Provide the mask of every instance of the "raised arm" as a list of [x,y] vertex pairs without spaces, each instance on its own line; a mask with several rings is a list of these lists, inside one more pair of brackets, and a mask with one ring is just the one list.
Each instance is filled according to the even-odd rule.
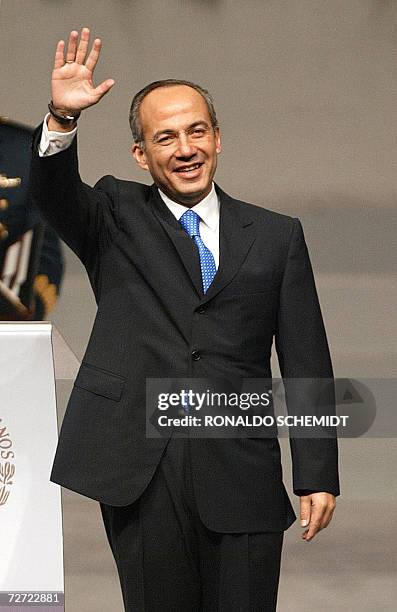
[[[78,169],[76,137],[70,146],[70,137],[64,146],[57,146],[54,154],[43,154],[42,145],[43,140],[41,127],[34,135],[30,184],[31,199],[41,211],[43,216],[88,268],[93,268],[99,260],[98,256],[111,242],[118,231],[117,220],[118,193],[116,181],[111,177],[105,177],[93,188],[82,182]],[[66,51],[64,41],[59,41],[57,45],[51,83],[52,102],[51,110],[61,117],[60,122],[51,114],[48,123],[48,130],[58,132],[67,132],[74,129],[76,122],[65,125],[62,118],[78,115],[82,111],[97,103],[115,83],[111,78],[95,87],[93,83],[93,73],[99,58],[101,46],[101,39],[95,39],[89,53],[89,29],[83,27],[79,41],[78,33],[74,31],[70,33]],[[60,135],[58,142],[63,140]],[[41,151],[39,155],[39,142]]]
[[[81,32],[80,41],[78,31],[71,31],[66,50],[65,43],[62,39],[57,43],[51,81],[52,104],[57,113],[63,116],[74,116],[83,110],[98,103],[101,99],[114,85],[114,79],[107,79],[95,87],[93,81],[93,74],[99,58],[102,44],[100,39],[96,37],[88,54],[90,32],[88,28],[83,28]],[[54,131],[71,131],[75,125],[66,126],[59,122],[51,115],[47,128]]]

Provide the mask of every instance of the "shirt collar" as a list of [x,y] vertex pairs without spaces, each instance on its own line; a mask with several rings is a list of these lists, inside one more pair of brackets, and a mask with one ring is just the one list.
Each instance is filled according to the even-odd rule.
[[[214,183],[212,183],[212,188],[209,194],[197,204],[190,209],[194,211],[200,216],[201,220],[213,230],[217,229],[219,222],[219,201],[215,189]],[[180,218],[189,208],[178,203],[172,200],[158,188],[158,190],[160,195],[163,200],[174,216],[175,216],[178,221]]]

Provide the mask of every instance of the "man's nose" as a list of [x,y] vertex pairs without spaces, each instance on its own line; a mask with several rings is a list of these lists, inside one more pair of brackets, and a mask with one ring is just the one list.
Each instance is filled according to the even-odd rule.
[[197,150],[190,140],[188,134],[181,134],[178,139],[178,145],[175,154],[178,157],[190,158],[195,155]]

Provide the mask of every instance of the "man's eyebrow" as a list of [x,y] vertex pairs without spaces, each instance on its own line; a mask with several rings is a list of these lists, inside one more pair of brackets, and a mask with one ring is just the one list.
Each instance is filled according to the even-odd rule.
[[208,123],[204,120],[199,120],[201,121],[197,121],[191,124],[187,129],[191,129],[195,127],[200,126],[200,125],[205,127],[209,127]]
[[[167,129],[163,129],[165,130],[160,130],[155,133],[152,138],[152,142],[154,142],[159,139],[162,135],[172,135],[176,133],[175,130]],[[200,120],[193,123],[189,125],[186,129],[186,131],[191,130],[191,129],[196,127],[201,126],[208,128],[209,124],[204,120]]]

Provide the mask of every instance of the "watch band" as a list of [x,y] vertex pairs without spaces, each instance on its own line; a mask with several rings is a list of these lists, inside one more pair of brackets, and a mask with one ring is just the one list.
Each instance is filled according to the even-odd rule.
[[48,105],[49,113],[57,120],[59,124],[63,125],[68,126],[76,122],[80,116],[81,111],[77,111],[74,115],[69,112],[67,115],[62,115],[59,111],[54,108],[52,99]]

